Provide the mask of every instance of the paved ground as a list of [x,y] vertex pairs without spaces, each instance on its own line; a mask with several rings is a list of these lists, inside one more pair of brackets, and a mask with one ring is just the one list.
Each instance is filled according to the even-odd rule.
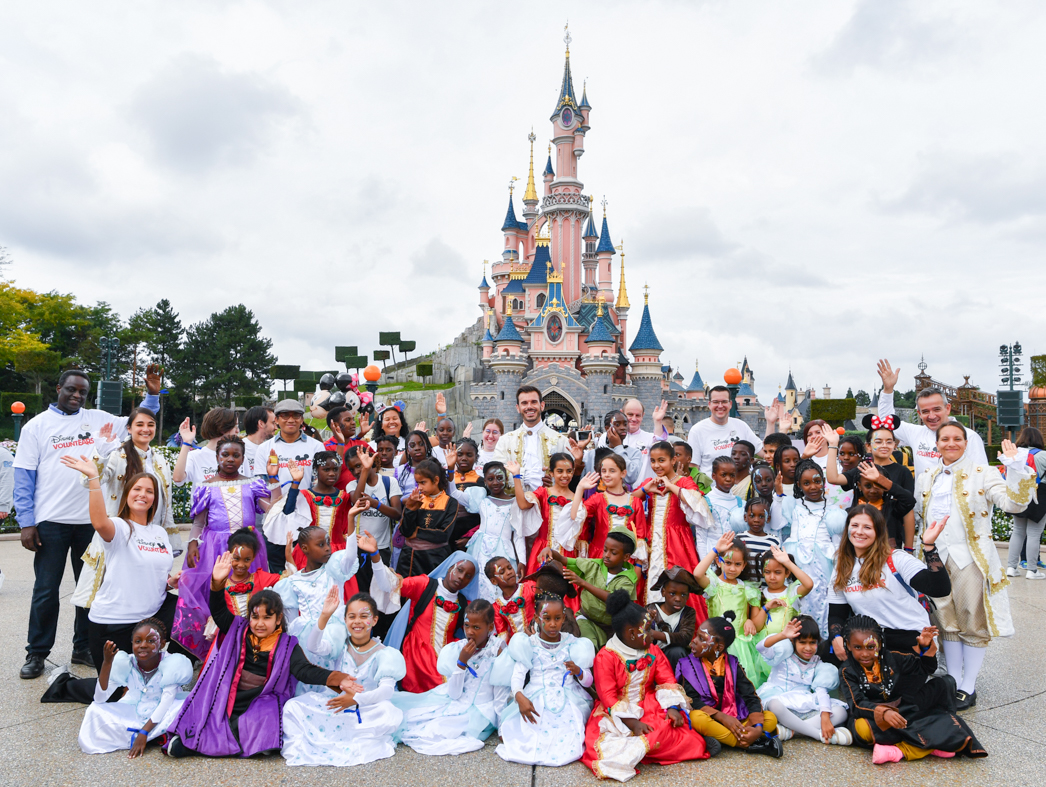
[[[505,763],[495,754],[493,740],[480,752],[446,759],[421,757],[402,745],[394,757],[360,769],[288,768],[278,756],[247,761],[196,759],[173,761],[151,748],[142,760],[130,762],[123,753],[90,756],[80,753],[76,741],[84,707],[38,703],[46,680],[19,680],[33,577],[31,556],[15,542],[0,542],[0,564],[7,578],[0,595],[0,624],[6,645],[0,655],[0,785],[97,785],[139,782],[224,785],[362,784],[367,785],[497,785],[501,787],[596,784],[590,772],[578,763],[558,769],[528,767]],[[1015,579],[1010,595],[1018,636],[992,644],[979,681],[979,705],[965,716],[990,754],[986,760],[943,761],[932,758],[915,763],[873,767],[868,751],[852,748],[829,747],[804,739],[785,742],[785,757],[778,761],[728,750],[714,760],[669,767],[643,766],[633,785],[697,783],[779,785],[913,785],[954,783],[1031,785],[1042,781],[1041,745],[1046,745],[1046,685],[1041,633],[1046,624],[1046,583]],[[51,654],[51,666],[63,665],[69,659],[73,610],[67,602],[73,588],[70,569],[67,574],[56,650]],[[94,675],[92,670],[75,668],[80,676]]]

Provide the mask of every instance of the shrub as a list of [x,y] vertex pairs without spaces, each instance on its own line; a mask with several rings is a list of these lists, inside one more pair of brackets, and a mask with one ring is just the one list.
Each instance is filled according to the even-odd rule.
[[856,401],[852,399],[815,399],[811,402],[810,413],[810,420],[824,420],[834,427],[843,426],[845,421],[856,419]]

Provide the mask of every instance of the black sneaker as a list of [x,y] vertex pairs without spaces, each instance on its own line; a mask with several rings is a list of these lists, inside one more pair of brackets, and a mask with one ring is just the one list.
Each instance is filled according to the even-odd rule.
[[712,737],[702,735],[706,746],[706,750],[710,758],[711,757],[716,757],[722,750],[722,745],[719,741]]
[[89,650],[73,650],[71,658],[71,664],[91,667],[95,667],[91,654]]
[[28,654],[24,664],[20,670],[20,678],[25,679],[34,679],[40,677],[43,673],[45,669],[45,657],[38,654]]
[[760,740],[752,744],[746,749],[744,749],[747,753],[768,755],[774,758],[781,758],[783,755],[783,744],[777,736],[764,735]]
[[961,690],[956,693],[956,710],[961,711],[974,707],[976,704],[976,692],[969,693],[969,694]]

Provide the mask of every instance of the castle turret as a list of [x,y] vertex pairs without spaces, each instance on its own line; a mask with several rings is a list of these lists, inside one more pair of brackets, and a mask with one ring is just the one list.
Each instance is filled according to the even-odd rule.
[[484,360],[489,359],[493,352],[495,341],[491,331],[491,322],[493,315],[493,310],[488,308],[485,314],[485,333],[481,342],[483,349],[483,356]]
[[595,250],[597,261],[597,269],[596,274],[598,292],[603,295],[609,301],[614,298],[612,283],[612,256],[617,252],[610,235],[606,213],[607,199],[603,198],[603,215],[602,226]]
[[478,288],[479,292],[479,306],[485,314],[489,307],[489,293],[490,287],[487,281],[486,272],[486,266],[488,261],[484,259],[484,268],[483,277]]
[[597,290],[596,272],[598,260],[596,248],[599,237],[595,227],[591,212],[582,235],[584,243],[584,251],[582,255],[582,259],[584,270],[584,282],[593,292]]
[[615,304],[615,310],[618,316],[618,320],[621,336],[621,346],[623,350],[626,343],[627,332],[627,317],[630,307],[626,287],[623,242],[622,244],[620,262],[620,274],[618,295]]
[[534,175],[533,146],[536,136],[532,130],[528,137],[530,144],[530,156],[528,178],[523,200],[524,205],[523,216],[529,227],[538,216],[538,204],[539,200],[536,189]]
[[643,404],[645,409],[643,428],[649,430],[653,427],[652,412],[659,404],[662,394],[662,383],[664,376],[659,358],[663,348],[656,336],[652,324],[648,302],[648,287],[644,287],[644,308],[636,337],[629,349],[633,356],[631,367],[631,378],[638,392],[638,397]]
[[544,191],[544,196],[548,197],[551,193],[551,185],[555,177],[555,174],[552,163],[551,148],[551,144],[549,144],[547,165],[543,173]]
[[588,390],[587,407],[590,413],[605,413],[613,409],[612,399],[613,377],[619,366],[618,353],[615,347],[615,339],[610,330],[604,310],[604,301],[601,296],[598,301],[597,314],[586,341],[588,353],[580,358],[580,365],[588,381]]
[[505,322],[495,341],[495,351],[488,362],[495,376],[495,383],[498,393],[496,416],[501,419],[508,429],[514,429],[519,424],[519,416],[515,406],[515,397],[528,363],[527,357],[522,351],[523,340],[512,319],[511,305],[505,310]]
[[705,398],[705,384],[699,372],[699,362],[695,359],[695,370],[693,378],[687,388],[687,398],[701,399]]
[[796,399],[797,389],[790,369],[785,387],[785,410],[790,413],[796,406]]

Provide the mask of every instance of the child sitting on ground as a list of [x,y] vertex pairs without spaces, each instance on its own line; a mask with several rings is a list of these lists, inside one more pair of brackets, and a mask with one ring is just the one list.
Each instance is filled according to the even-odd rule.
[[461,754],[482,748],[485,740],[496,730],[498,719],[508,701],[508,688],[491,684],[491,671],[505,643],[494,635],[494,613],[492,605],[483,599],[476,599],[466,608],[464,618],[464,639],[449,643],[440,652],[436,669],[446,682],[421,694],[397,693],[392,700],[403,712],[404,720],[397,735],[398,739],[419,753],[431,755]]
[[547,594],[538,601],[537,633],[515,637],[495,664],[494,684],[509,683],[513,700],[501,715],[499,732],[503,742],[497,748],[497,753],[503,760],[531,765],[558,766],[578,760],[584,751],[586,725],[592,706],[592,700],[585,688],[592,685],[592,667],[595,653],[590,642],[562,631],[568,619],[562,599]]
[[697,617],[695,610],[688,602],[692,593],[701,594],[701,588],[692,574],[680,566],[673,566],[664,572],[651,589],[658,591],[662,598],[660,602],[648,604],[648,640],[661,648],[674,670],[678,661],[686,656],[696,629]]
[[[119,650],[113,642],[107,641],[104,646],[103,662],[96,684],[94,702],[88,707],[80,727],[78,742],[83,753],[93,754],[120,750],[129,745],[129,758],[141,757],[148,742],[165,743],[167,729],[179,713],[186,693],[181,692],[181,686],[192,681],[192,664],[186,656],[164,652],[166,629],[162,622],[154,618],[147,618],[136,625],[131,634],[133,655]],[[126,689],[117,701],[110,701],[122,686]]]
[[779,758],[783,755],[782,741],[775,735],[776,719],[772,713],[763,711],[759,696],[738,660],[728,652],[737,634],[733,624],[733,610],[727,610],[724,617],[712,617],[700,624],[691,646],[692,653],[677,664],[675,673],[686,692],[691,704],[690,720],[694,730],[704,736],[707,743],[712,738],[720,747],[710,745],[709,750],[715,755],[722,745]]
[[[360,593],[351,597],[345,607],[345,625],[349,633],[349,641],[340,652],[340,669],[353,676],[354,690],[336,695],[329,691],[313,692],[288,700],[283,711],[284,744],[282,754],[288,765],[321,765],[354,766],[393,756],[395,749],[393,735],[402,722],[402,713],[390,702],[397,682],[405,676],[406,668],[403,656],[395,649],[384,646],[371,632],[378,620],[377,604],[369,594]],[[329,646],[322,636],[323,630],[340,605],[337,589],[332,586],[316,627],[310,633],[310,650],[327,655]]]
[[605,605],[612,621],[613,635],[594,660],[593,673],[598,700],[587,723],[582,761],[597,777],[626,781],[636,775],[639,762],[665,765],[708,757],[705,741],[699,733],[690,728],[685,717],[689,702],[659,647],[650,645],[646,632],[646,610],[633,602],[627,590],[619,589],[610,594]]
[[770,678],[757,691],[768,711],[773,713],[778,722],[777,731],[782,741],[790,739],[796,732],[826,744],[851,745],[853,738],[849,730],[844,726],[847,716],[846,705],[839,700],[830,698],[828,692],[836,689],[840,682],[838,669],[821,661],[816,654],[822,639],[815,621],[810,616],[802,616],[788,621],[782,632],[772,634],[756,646],[760,653],[771,666]]

